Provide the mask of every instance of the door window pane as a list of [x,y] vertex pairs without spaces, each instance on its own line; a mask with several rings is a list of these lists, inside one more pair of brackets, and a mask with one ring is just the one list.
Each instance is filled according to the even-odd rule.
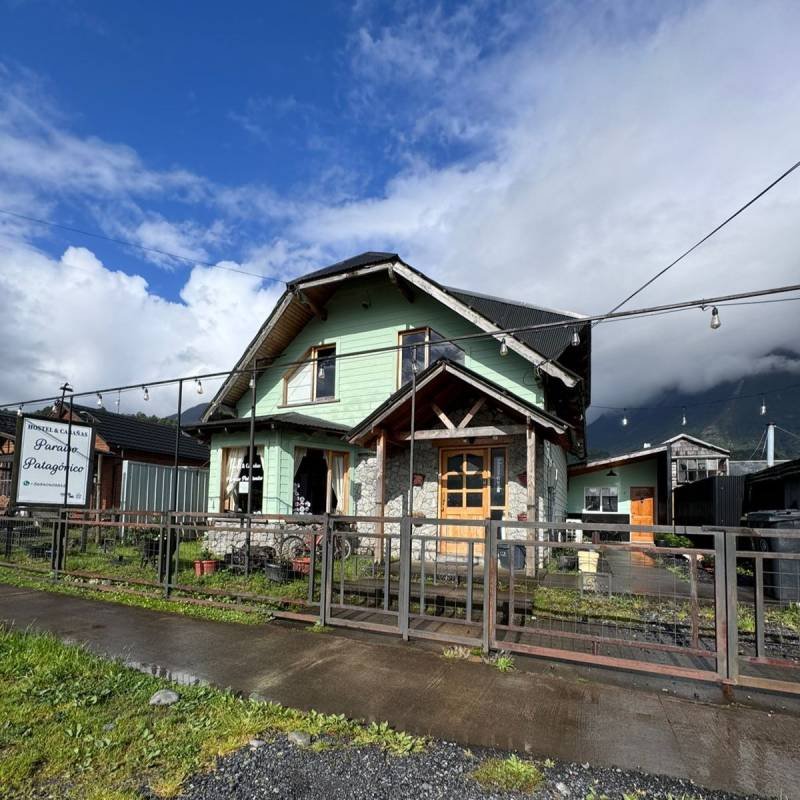
[[466,472],[482,472],[484,460],[480,454],[468,453],[466,456]]
[[473,474],[468,474],[466,477],[466,489],[481,489],[484,483],[484,479],[482,473],[475,473]]
[[450,473],[455,472],[461,475],[462,469],[463,458],[461,454],[456,454],[458,455],[449,456],[447,460],[447,472]]
[[483,492],[466,492],[466,506],[470,508],[479,508],[483,506]]
[[447,508],[459,508],[463,506],[462,497],[463,497],[461,492],[448,492],[447,497]]
[[463,475],[447,475],[447,489],[458,490],[463,488]]

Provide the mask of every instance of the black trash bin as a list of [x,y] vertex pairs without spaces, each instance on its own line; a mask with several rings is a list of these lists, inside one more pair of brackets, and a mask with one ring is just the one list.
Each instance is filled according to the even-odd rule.
[[[770,529],[774,528],[796,530],[798,535],[782,537],[754,537],[753,542],[754,548],[763,552],[786,553],[800,553],[800,510],[772,510],[747,513],[745,520],[748,527]],[[800,559],[778,559],[764,559],[764,585],[765,593],[781,602],[800,602]]]
[[497,550],[499,563],[502,568],[508,569],[510,561],[510,554],[513,550],[513,564],[515,570],[521,570],[525,568],[526,562],[526,547],[522,544],[516,544],[511,541],[500,541],[497,546]]

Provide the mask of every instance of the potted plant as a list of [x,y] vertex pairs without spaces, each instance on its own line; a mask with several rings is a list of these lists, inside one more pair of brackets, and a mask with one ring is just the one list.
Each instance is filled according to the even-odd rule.
[[202,568],[202,573],[207,575],[216,572],[217,568],[218,562],[210,551],[205,549],[201,552]]
[[196,576],[201,577],[204,573],[203,562],[200,558],[193,560],[194,571]]
[[310,572],[310,556],[301,557],[292,558],[291,562],[293,571],[297,574],[304,575],[308,575]]
[[289,579],[289,564],[285,562],[275,562],[269,561],[264,564],[265,572],[265,576],[267,580],[277,583],[286,583]]

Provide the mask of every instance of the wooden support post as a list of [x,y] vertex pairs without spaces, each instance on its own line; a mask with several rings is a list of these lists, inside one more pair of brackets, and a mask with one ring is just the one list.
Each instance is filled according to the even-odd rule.
[[[385,430],[381,430],[378,436],[376,448],[377,469],[376,486],[375,507],[374,514],[379,517],[383,517],[385,512],[385,474],[387,439]],[[377,523],[375,529],[378,538],[379,546],[377,550],[379,554],[383,554],[387,551],[384,545],[384,524],[382,521]],[[386,569],[388,570],[391,563],[391,549],[389,549],[389,557],[386,563]],[[380,555],[378,555],[378,561],[380,561]]]
[[[536,488],[536,433],[533,424],[529,422],[526,431],[526,457],[527,493],[526,498],[527,516],[528,522],[536,522],[538,514]],[[527,547],[526,558],[526,575],[531,576],[536,574],[538,567],[538,547]],[[528,538],[538,539],[539,533],[537,529],[530,529]]]

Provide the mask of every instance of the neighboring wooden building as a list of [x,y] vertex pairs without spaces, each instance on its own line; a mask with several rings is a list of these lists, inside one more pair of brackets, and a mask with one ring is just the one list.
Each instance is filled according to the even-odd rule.
[[[272,313],[236,364],[238,370],[255,370],[255,419],[257,464],[263,471],[262,489],[250,504],[259,511],[284,514],[299,511],[399,515],[408,511],[411,408],[415,408],[414,512],[430,517],[563,519],[566,511],[566,454],[584,455],[584,414],[590,391],[590,326],[575,315],[442,286],[390,253],[366,253],[290,282]],[[246,505],[241,482],[248,445],[251,399],[248,373],[233,374],[219,390],[200,424],[188,427],[211,442],[209,511],[242,509]],[[509,336],[491,335],[450,343],[446,339],[553,321],[564,323],[559,327]],[[410,391],[415,348],[417,363],[416,395]],[[355,352],[378,348],[386,350],[350,357]],[[580,343],[572,346],[573,332],[579,333]]]
[[729,450],[686,434],[680,434],[669,439],[663,443],[671,448],[671,454],[672,484],[675,486],[718,475],[723,476],[728,474]]

